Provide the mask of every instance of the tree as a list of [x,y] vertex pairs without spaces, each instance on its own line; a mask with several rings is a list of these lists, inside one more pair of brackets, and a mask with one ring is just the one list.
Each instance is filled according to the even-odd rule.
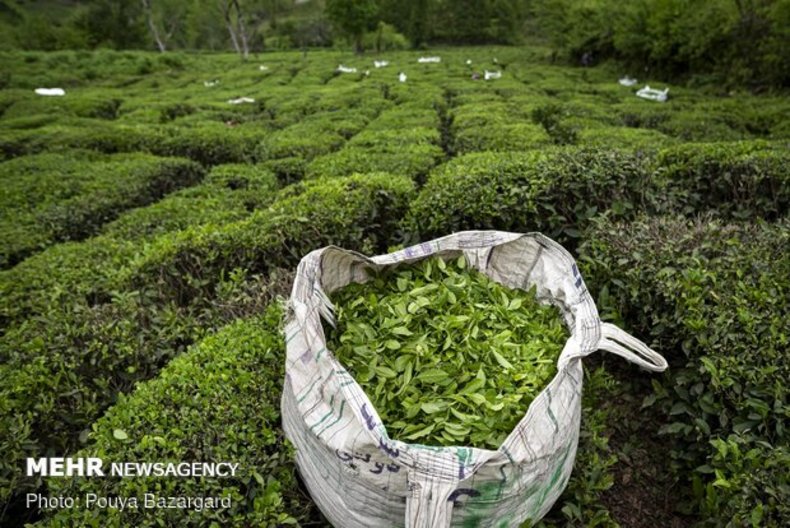
[[75,26],[87,35],[87,44],[91,47],[109,46],[118,49],[132,49],[145,47],[148,40],[146,35],[145,22],[139,0],[96,0],[86,5],[85,9],[81,11],[75,22]]
[[360,54],[363,50],[362,40],[366,31],[374,29],[378,20],[378,7],[375,0],[326,0],[326,15],[334,25],[354,42],[355,51]]
[[[157,4],[158,9],[152,6],[152,0],[141,0],[142,9],[145,15],[149,30],[160,52],[165,52],[167,48],[167,44],[179,26],[179,21],[185,17],[186,7],[182,2],[172,2],[158,1]],[[161,22],[164,30],[160,32],[159,25]]]
[[284,8],[285,0],[219,0],[219,6],[234,49],[246,60],[253,44],[257,38],[261,48],[263,44],[263,36],[261,31],[264,21],[268,19],[271,23],[275,22],[278,11]]
[[411,8],[409,13],[408,24],[406,29],[406,33],[415,48],[427,42],[430,37],[431,19],[433,4],[433,0],[416,0],[412,2],[407,2]]

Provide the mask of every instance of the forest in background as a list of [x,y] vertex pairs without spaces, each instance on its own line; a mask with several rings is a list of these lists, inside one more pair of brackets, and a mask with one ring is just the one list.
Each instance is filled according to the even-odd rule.
[[344,48],[353,45],[357,51],[423,48],[432,45],[518,44],[538,40],[551,46],[554,61],[574,64],[618,60],[632,71],[677,82],[720,85],[726,89],[743,86],[756,91],[787,88],[790,77],[790,0],[637,0],[626,2],[611,0],[129,0],[1,0],[0,5],[0,50],[114,49],[235,51],[245,58],[254,53],[272,50],[324,47]]

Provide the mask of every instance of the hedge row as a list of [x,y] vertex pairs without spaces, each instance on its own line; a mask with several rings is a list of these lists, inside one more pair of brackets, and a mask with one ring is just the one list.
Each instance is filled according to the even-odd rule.
[[618,120],[617,124],[634,127],[655,129],[668,135],[687,141],[718,141],[739,140],[764,137],[787,138],[784,115],[789,110],[785,100],[767,99],[760,101],[743,97],[708,100],[700,102],[692,100],[686,96],[683,101],[671,101],[666,105],[654,105],[644,101],[634,100],[616,103],[612,106],[613,114]]
[[647,153],[618,150],[605,151],[588,147],[567,147],[528,152],[474,153],[455,158],[432,172],[404,220],[404,229],[418,239],[425,240],[458,230],[487,228],[520,231],[541,231],[571,247],[590,218],[605,211],[614,218],[626,218],[641,210],[652,212],[678,212],[689,215],[707,211],[729,219],[754,216],[772,219],[786,215],[788,210],[788,152],[781,142],[752,141],[735,144],[714,143],[672,147],[663,150],[655,157]]
[[790,144],[783,142],[750,141],[733,143],[686,144],[668,149],[660,153],[657,163],[668,186],[665,192],[670,195],[682,212],[689,214],[704,210],[711,210],[722,216],[746,219],[756,216],[771,219],[786,215],[790,206]]
[[72,155],[43,154],[15,159],[0,165],[0,180],[5,190],[0,205],[0,268],[13,266],[31,254],[58,242],[84,239],[97,233],[101,227],[127,209],[146,205],[179,188],[192,185],[203,177],[203,170],[196,164],[187,160],[160,158],[137,154],[81,159]]
[[0,272],[0,322],[3,327],[12,324],[20,324],[27,318],[57,307],[64,309],[74,303],[97,302],[104,292],[112,290],[115,277],[141,245],[163,234],[186,228],[209,224],[217,226],[244,218],[253,210],[265,207],[274,197],[278,184],[274,175],[263,167],[252,165],[220,165],[212,169],[201,184],[171,194],[154,204],[125,212],[116,220],[103,227],[100,235],[82,242],[72,242],[57,244],[25,260],[12,269]]
[[[281,311],[276,304],[260,316],[231,324],[168,364],[155,380],[139,384],[131,395],[121,397],[116,405],[91,427],[88,443],[76,456],[101,458],[108,464],[115,461],[172,461],[231,462],[240,464],[234,478],[93,478],[47,479],[48,494],[79,499],[81,506],[70,510],[49,510],[36,526],[64,527],[69,526],[111,527],[116,526],[278,526],[321,520],[320,515],[298,487],[292,457],[280,427],[280,396],[284,375],[284,344],[279,326]],[[145,493],[167,496],[231,497],[231,507],[204,511],[151,509],[88,509],[83,504],[87,492],[103,496],[138,497],[141,502]],[[118,440],[118,431],[124,432],[125,440]]]
[[261,164],[225,164],[215,166],[209,171],[202,184],[170,195],[165,199],[151,206],[127,212],[117,220],[107,225],[102,231],[103,235],[126,240],[149,240],[157,236],[208,223],[219,225],[242,219],[253,211],[266,207],[275,197],[280,184],[273,172]]
[[[286,360],[280,324],[281,309],[273,304],[262,316],[232,323],[168,364],[154,380],[138,384],[132,394],[122,397],[91,429],[86,446],[73,456],[99,457],[106,461],[183,461],[185,452],[194,461],[239,463],[239,474],[232,479],[74,478],[45,479],[49,495],[84,498],[88,492],[101,496],[142,497],[146,493],[168,496],[231,496],[232,507],[213,511],[135,509],[123,511],[108,509],[92,511],[81,508],[43,511],[44,519],[35,526],[144,526],[179,525],[202,526],[223,525],[278,526],[297,522],[303,525],[328,525],[298,483],[291,450],[284,440],[280,422],[280,398]],[[608,413],[601,404],[611,391],[613,379],[601,368],[585,373],[585,392],[583,402],[583,423],[576,467],[566,491],[541,527],[596,520],[597,526],[616,526],[594,493],[612,485],[611,469],[617,458],[610,453],[604,430]],[[116,431],[122,431],[127,438],[118,440]]]
[[116,119],[123,101],[119,98],[91,94],[56,98],[43,98],[34,94],[30,91],[11,90],[8,95],[14,99],[3,114],[3,119],[10,119],[21,118],[38,115],[61,116],[70,116],[97,119],[112,120]]
[[205,165],[239,162],[254,160],[256,148],[261,139],[262,131],[254,126],[230,127],[224,123],[204,122],[197,126],[166,126],[105,124],[88,119],[85,123],[64,125],[56,124],[30,130],[14,130],[4,133],[0,143],[0,159],[8,159],[37,152],[77,149],[90,149],[108,153],[141,151],[163,156],[177,156],[186,157]]
[[482,151],[521,151],[552,144],[551,138],[541,126],[534,123],[527,117],[519,118],[518,114],[514,114],[512,107],[499,103],[475,103],[456,107],[451,110],[452,121],[451,134],[454,139],[452,147],[453,152],[459,154]]
[[673,139],[656,130],[621,127],[599,126],[584,126],[578,127],[577,138],[578,144],[598,148],[629,148],[650,151],[655,151],[673,144]]
[[775,224],[760,222],[744,224],[725,223],[710,219],[642,218],[630,223],[598,222],[580,249],[582,269],[590,285],[600,292],[599,307],[604,317],[619,319],[668,358],[671,368],[661,381],[655,379],[653,393],[645,401],[645,406],[656,406],[665,421],[660,430],[670,441],[673,464],[684,495],[692,498],[690,508],[709,526],[782,526],[790,515],[790,495],[787,469],[790,458],[786,425],[790,410],[786,381],[790,376],[787,353],[790,342],[786,324],[790,315],[790,225],[786,217]]
[[218,278],[240,268],[256,273],[264,273],[274,267],[296,265],[303,255],[316,248],[331,244],[358,250],[382,250],[398,238],[398,220],[404,216],[414,186],[408,178],[384,173],[377,173],[297,183],[283,190],[275,203],[267,210],[254,213],[248,219],[219,230],[208,228],[189,229],[159,239],[131,262],[123,282],[131,288],[153,286],[167,299],[174,299],[181,305],[196,299],[211,299]]
[[456,158],[434,171],[414,202],[404,222],[404,230],[416,234],[416,239],[425,240],[464,229],[497,229],[523,232],[540,231],[555,239],[572,247],[590,218],[603,211],[611,209],[613,213],[622,216],[642,207],[650,178],[647,160],[639,154],[615,150],[607,152],[582,148],[568,148],[529,152],[475,153]]
[[327,176],[343,176],[359,172],[385,172],[408,176],[416,180],[422,179],[445,155],[439,144],[440,136],[438,129],[432,128],[418,127],[406,129],[365,130],[350,140],[346,147],[334,153],[317,158],[307,166],[306,176],[312,178]]
[[13,501],[22,493],[37,486],[37,482],[18,477],[23,458],[48,452],[69,452],[92,421],[137,381],[150,378],[169,360],[211,328],[260,307],[261,299],[267,295],[266,283],[257,282],[252,274],[271,275],[278,267],[293,268],[307,251],[332,243],[369,252],[383,249],[395,236],[395,222],[405,211],[413,184],[406,178],[382,174],[358,176],[299,184],[284,191],[268,209],[255,212],[247,219],[219,227],[208,225],[154,238],[137,257],[128,255],[125,260],[128,267],[109,279],[109,288],[91,302],[54,304],[35,318],[24,321],[0,338],[0,403],[0,448],[6,454],[0,466],[0,499]]

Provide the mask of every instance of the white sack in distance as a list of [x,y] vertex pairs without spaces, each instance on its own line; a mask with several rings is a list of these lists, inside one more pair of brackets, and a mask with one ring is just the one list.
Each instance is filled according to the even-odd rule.
[[234,99],[228,100],[229,105],[230,104],[235,104],[233,105],[248,103],[254,103],[255,99],[254,98],[246,97],[241,97]]
[[441,62],[441,58],[437,56],[433,56],[429,57],[422,57],[418,58],[418,63],[439,63]]
[[665,102],[668,97],[668,92],[669,88],[665,88],[664,90],[652,89],[647,85],[636,92],[636,95],[641,98],[661,102]]
[[65,96],[65,90],[61,88],[35,88],[35,93],[42,96]]
[[501,71],[492,71],[484,70],[484,79],[487,80],[491,80],[500,79],[502,74]]

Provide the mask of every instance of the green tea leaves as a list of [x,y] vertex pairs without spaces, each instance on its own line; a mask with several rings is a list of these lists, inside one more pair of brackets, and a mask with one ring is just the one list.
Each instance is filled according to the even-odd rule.
[[337,329],[325,328],[329,347],[369,395],[392,437],[434,445],[467,445],[496,448],[523,416],[533,398],[548,382],[554,374],[556,360],[568,335],[555,308],[539,304],[533,293],[505,288],[469,267],[463,257],[446,261],[436,258],[428,259],[413,267],[402,267],[376,275],[364,284],[352,284],[334,293],[332,299],[337,311]]
[[502,355],[495,351],[492,352],[492,353],[496,361],[504,368],[508,370],[512,369],[513,365],[502,356]]

